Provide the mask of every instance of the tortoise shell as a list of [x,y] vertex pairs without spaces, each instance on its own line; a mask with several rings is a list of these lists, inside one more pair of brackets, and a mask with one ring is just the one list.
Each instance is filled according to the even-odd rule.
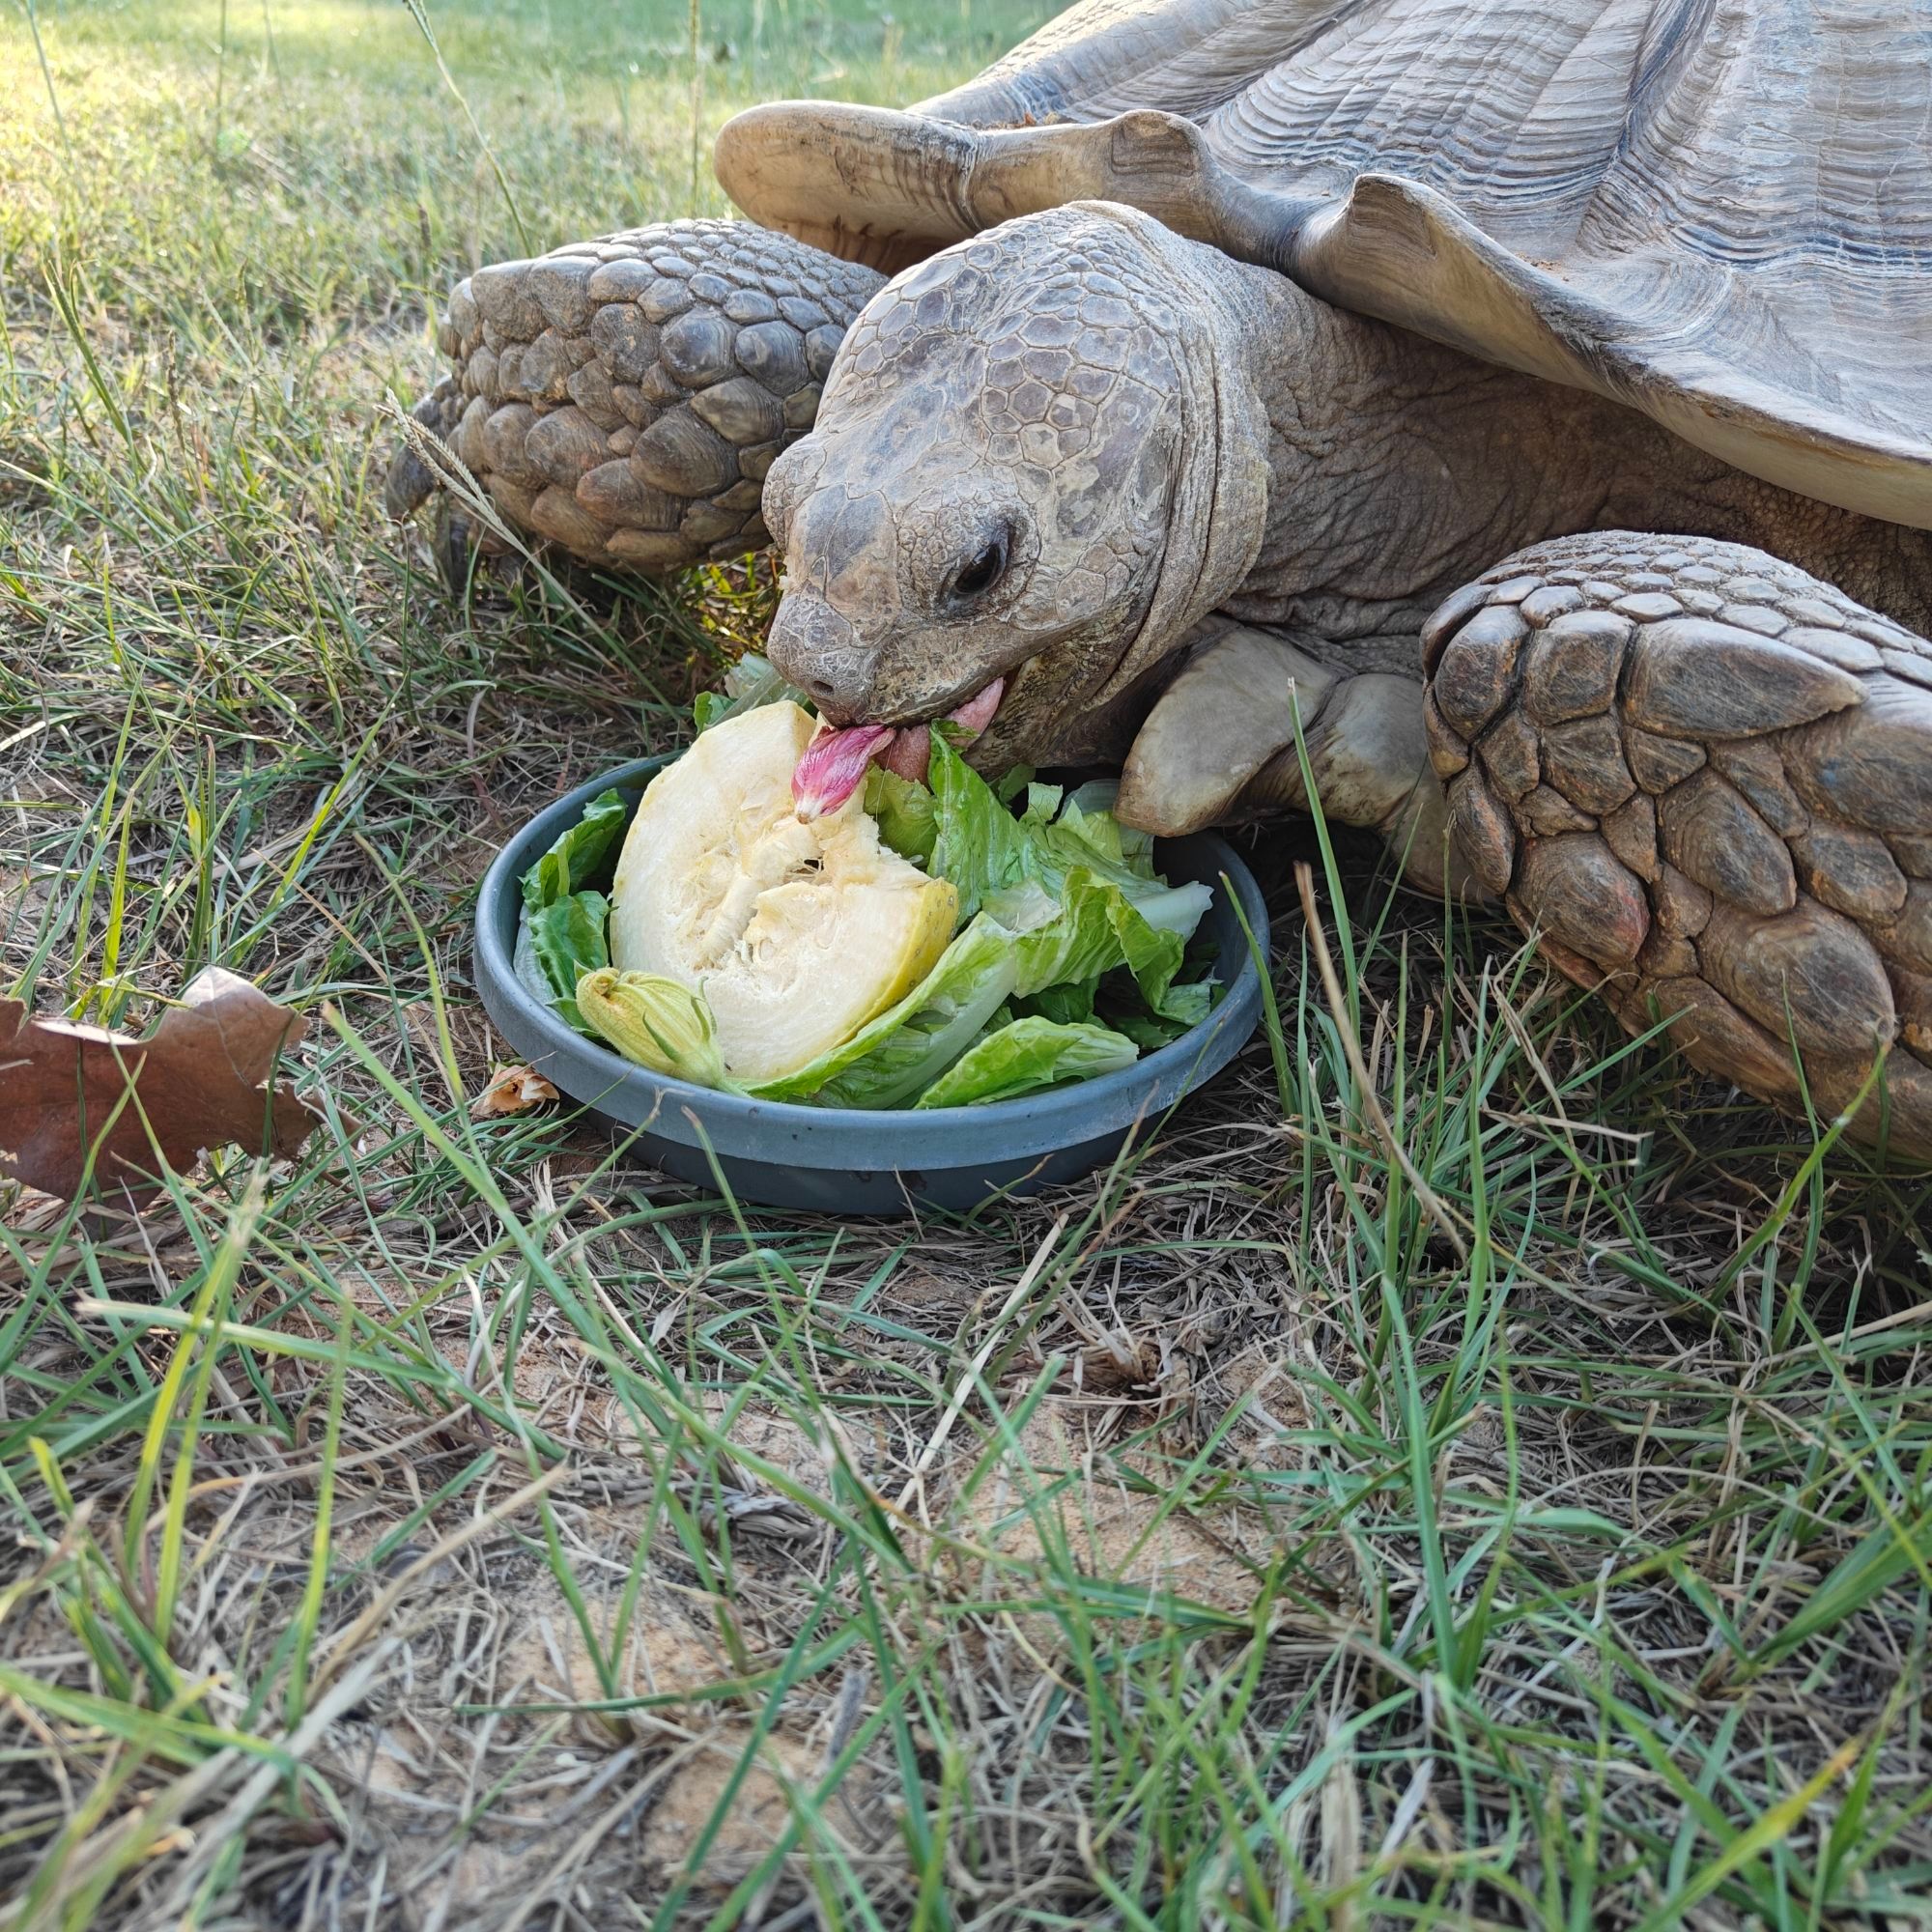
[[1817,498],[1899,524],[1932,526],[1932,0],[1087,0],[1042,29],[969,84],[904,111],[784,101],[738,116],[719,136],[719,179],[750,216],[850,258],[895,269],[1003,219],[1094,196],[1140,206],[1184,234],[1280,270],[1326,300],[1406,327],[1480,357],[1620,400],[1739,469]]

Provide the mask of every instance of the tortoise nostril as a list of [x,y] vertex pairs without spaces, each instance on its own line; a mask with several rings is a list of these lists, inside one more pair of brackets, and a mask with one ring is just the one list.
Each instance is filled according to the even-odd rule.
[[820,598],[809,592],[791,591],[782,596],[765,641],[770,666],[834,724],[851,723],[867,703],[873,673],[872,654],[856,639],[849,622]]

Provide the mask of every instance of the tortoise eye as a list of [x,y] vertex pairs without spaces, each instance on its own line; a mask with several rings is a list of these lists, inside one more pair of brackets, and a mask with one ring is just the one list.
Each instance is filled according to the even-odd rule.
[[1005,572],[1008,559],[1008,540],[1003,533],[987,543],[956,575],[952,585],[952,596],[959,598],[972,598],[982,594],[993,586]]

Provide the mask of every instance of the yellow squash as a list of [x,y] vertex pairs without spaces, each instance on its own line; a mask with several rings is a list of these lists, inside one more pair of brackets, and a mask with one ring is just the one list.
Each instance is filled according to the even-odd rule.
[[876,822],[863,810],[863,786],[838,810],[807,820],[793,806],[791,774],[817,726],[798,705],[779,701],[723,721],[651,781],[632,824],[616,868],[610,929],[611,955],[618,971],[662,975],[702,994],[716,1022],[716,1045],[732,1081],[751,1087],[787,1075],[838,1045],[923,979],[950,942],[957,918],[956,893],[880,843]]

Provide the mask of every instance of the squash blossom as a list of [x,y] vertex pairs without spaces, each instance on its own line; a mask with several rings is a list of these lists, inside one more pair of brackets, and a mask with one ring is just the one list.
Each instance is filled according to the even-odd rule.
[[727,1085],[713,1016],[703,998],[675,980],[660,975],[619,971],[608,967],[581,976],[574,996],[582,1017],[621,1055],[657,1072],[713,1089]]

